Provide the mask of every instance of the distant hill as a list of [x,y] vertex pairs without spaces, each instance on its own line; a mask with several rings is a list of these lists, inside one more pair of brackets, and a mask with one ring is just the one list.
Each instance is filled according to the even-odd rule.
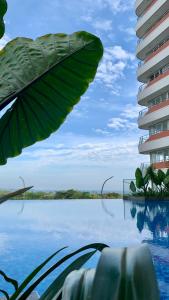
[[[23,195],[19,197],[15,198],[16,199],[21,200],[19,199],[35,200],[39,199],[50,200],[73,199],[99,199],[101,198],[101,194],[96,192],[81,191],[72,189],[68,189],[70,190],[56,191],[49,192],[43,191],[29,191],[27,192]],[[122,198],[122,195],[120,193],[112,192],[105,192],[104,195],[104,199],[118,199]],[[2,195],[8,191],[0,191],[0,195]]]

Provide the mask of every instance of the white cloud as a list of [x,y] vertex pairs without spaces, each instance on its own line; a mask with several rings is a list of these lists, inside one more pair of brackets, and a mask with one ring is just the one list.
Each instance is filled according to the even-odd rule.
[[138,127],[137,123],[135,122],[131,122],[130,120],[118,117],[115,117],[110,119],[107,125],[108,127],[114,129],[119,130],[123,129],[124,130],[129,130],[127,129],[131,130],[139,128]]
[[134,5],[134,0],[97,0],[93,1],[89,0],[82,0],[82,4],[83,3],[87,4],[90,8],[91,9],[96,9],[100,10],[107,9],[111,10],[112,13],[115,14],[119,12],[126,11],[132,9]]
[[106,87],[110,89],[112,93],[118,95],[121,88],[119,84],[119,80],[125,78],[125,70],[132,64],[130,63],[134,63],[135,57],[135,55],[127,51],[120,46],[118,45],[117,45],[113,47],[109,47],[105,48],[105,51],[103,59],[98,69],[97,75],[96,78],[100,83],[105,85]]
[[124,61],[128,60],[133,61],[135,60],[135,54],[129,52],[122,48],[121,46],[117,45],[113,47],[111,47],[106,49],[106,54],[105,54],[107,59],[114,58],[112,59],[122,60],[126,60]]
[[[113,132],[112,129],[116,130],[120,130],[127,133],[129,130],[137,132],[138,128],[138,124],[135,121],[138,117],[140,109],[140,107],[139,105],[127,104],[123,109],[117,116],[110,119],[109,120],[107,124],[107,128],[105,129],[104,127],[103,129],[99,128],[95,129],[94,131],[98,134],[105,136],[113,136]],[[109,130],[108,129],[108,128],[112,130],[111,131]]]
[[134,0],[105,0],[101,1],[106,4],[104,5],[108,7],[113,11],[111,12],[115,13],[123,11],[126,11],[132,9],[134,4]]
[[131,39],[136,38],[135,28],[133,27],[127,27],[119,26],[120,31],[121,31],[127,34],[130,39],[133,38]]
[[135,29],[134,27],[127,27],[124,32],[125,32],[131,36],[135,36],[134,37],[136,36]]
[[112,24],[112,20],[108,19],[98,18],[100,19],[94,17],[92,12],[88,12],[87,16],[86,14],[82,16],[81,17],[82,20],[88,23],[96,30],[96,34],[100,36],[102,32],[106,32],[107,33],[106,37],[107,36],[111,34],[112,34],[113,29]]
[[100,134],[104,136],[108,136],[106,137],[112,136],[112,133],[107,130],[98,128],[96,129],[93,130],[93,131],[98,134]]
[[121,112],[121,116],[122,116],[129,119],[133,119],[138,118],[139,113],[141,109],[141,107],[137,105],[127,104],[124,109],[122,113]]
[[93,22],[92,21],[92,25],[96,30],[107,31],[111,31],[112,29],[112,21],[110,20],[97,20]]
[[25,150],[21,158],[28,162],[30,168],[35,167],[33,166],[40,167],[50,165],[60,165],[64,166],[77,164],[76,165],[86,166],[84,165],[97,166],[106,165],[112,162],[118,158],[122,159],[123,155],[126,154],[125,159],[128,156],[137,154],[137,142],[130,139],[120,139],[117,144],[117,138],[111,138],[106,141],[102,142],[98,141],[93,141],[68,146],[64,146],[58,149],[52,148],[47,149],[43,148],[35,149],[32,151]]

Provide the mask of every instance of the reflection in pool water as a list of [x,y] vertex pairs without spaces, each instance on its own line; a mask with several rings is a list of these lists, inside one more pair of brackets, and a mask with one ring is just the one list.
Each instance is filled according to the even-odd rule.
[[[165,202],[138,203],[134,202],[125,202],[125,205],[122,200],[104,200],[107,207],[114,217],[106,214],[99,200],[76,200],[60,201],[25,201],[23,213],[21,211],[22,205],[22,201],[9,201],[0,206],[0,269],[4,270],[8,275],[15,278],[20,282],[31,272],[33,268],[41,262],[54,251],[66,245],[70,246],[70,250],[74,249],[91,242],[103,242],[112,247],[121,247],[138,245],[143,242],[147,242],[151,250],[158,278],[161,294],[161,299],[169,299],[169,214],[169,203]],[[51,277],[40,286],[38,290],[41,293],[45,288],[54,278],[56,274],[55,272]],[[10,287],[1,280],[0,283],[0,288],[6,288],[11,293]],[[87,266],[95,266],[98,257],[94,257]]]
[[155,267],[161,292],[161,299],[169,299],[169,202],[163,202],[151,201],[143,203],[136,202],[132,201],[134,202],[129,202],[130,207],[131,205],[130,211],[132,218],[136,220],[136,224],[139,232],[141,233],[146,228],[151,232],[151,236],[149,239],[145,239],[144,242],[148,243],[150,248],[153,255],[153,259]]

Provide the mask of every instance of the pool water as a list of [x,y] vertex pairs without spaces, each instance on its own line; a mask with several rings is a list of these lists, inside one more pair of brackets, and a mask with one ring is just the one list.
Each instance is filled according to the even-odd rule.
[[[104,205],[109,213],[106,213],[103,204],[100,200],[81,200],[39,201],[8,201],[0,206],[0,268],[10,276],[16,279],[20,283],[35,267],[56,250],[65,246],[69,246],[68,250],[63,250],[63,254],[67,253],[84,245],[95,242],[100,242],[105,243],[112,247],[117,247],[134,246],[144,242],[148,243],[152,254],[160,289],[161,297],[162,300],[169,299],[169,202],[163,202],[160,203],[156,201],[146,204],[131,202],[123,202],[123,200],[104,200]],[[54,273],[37,288],[40,295],[44,290],[56,276],[61,269]],[[0,284],[0,289],[6,289],[10,294],[13,291],[8,283],[7,285],[1,277]],[[97,254],[87,265],[94,267],[98,259]]]

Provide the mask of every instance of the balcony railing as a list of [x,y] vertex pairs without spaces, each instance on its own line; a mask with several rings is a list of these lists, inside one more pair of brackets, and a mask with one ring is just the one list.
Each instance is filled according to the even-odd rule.
[[145,62],[143,61],[139,61],[138,64],[138,69],[142,67],[143,66]]
[[138,91],[138,95],[146,88],[160,80],[169,75],[169,65],[165,66],[161,71],[161,73],[159,73],[159,75],[151,80],[149,80],[149,82],[145,84],[145,83],[140,86]]
[[151,134],[140,137],[139,144],[142,144],[148,141],[154,141],[154,140],[162,138],[167,137],[169,136],[169,129],[166,130],[162,129],[164,130],[157,130],[152,133]]
[[149,108],[145,108],[139,112],[138,120],[139,120],[146,115],[147,111],[148,113]]
[[161,163],[161,162],[166,163],[164,162],[169,162],[169,158],[164,158],[166,159],[157,159],[156,161],[152,161],[152,164]]
[[144,63],[148,61],[157,54],[164,49],[169,45],[169,37],[164,40],[151,51],[152,52],[147,53],[147,56]]
[[164,40],[151,51],[152,52],[147,53],[147,56],[144,61],[139,61],[138,64],[138,69],[142,67],[143,65],[155,56],[164,49],[169,46],[169,36],[168,38]]
[[149,1],[150,3],[147,7],[143,12],[142,15],[137,18],[138,20],[142,18],[147,12],[148,10],[149,12],[149,9],[159,0],[151,0]]
[[147,86],[147,84],[143,84],[139,87],[138,94],[142,92]]
[[159,72],[156,76],[155,75],[153,79],[149,80],[148,84],[147,82],[147,87],[153,84],[163,78],[169,75],[169,65],[166,66],[160,70],[159,71]]
[[140,44],[141,42],[142,41],[153,31],[164,21],[169,17],[169,11],[166,11],[168,12],[164,12],[166,13],[159,19],[155,25],[151,27],[141,39],[138,39],[137,44]]
[[150,136],[148,135],[143,135],[145,136],[141,136],[139,140],[139,145],[142,144],[148,140]]
[[137,45],[139,45],[144,38],[142,38],[140,39],[137,40]]
[[143,109],[139,112],[138,120],[145,116],[149,111],[150,113],[155,111],[168,105],[169,105],[169,92],[165,92],[167,93],[162,94],[159,96],[151,100],[151,104],[149,101],[149,107],[147,107]]
[[163,132],[166,132],[166,130],[162,130],[160,131],[156,130],[156,131],[148,135],[141,136],[139,142],[139,144],[142,144],[150,139],[150,140],[154,140],[155,139],[151,137],[154,137],[155,135],[159,136],[157,135]]

